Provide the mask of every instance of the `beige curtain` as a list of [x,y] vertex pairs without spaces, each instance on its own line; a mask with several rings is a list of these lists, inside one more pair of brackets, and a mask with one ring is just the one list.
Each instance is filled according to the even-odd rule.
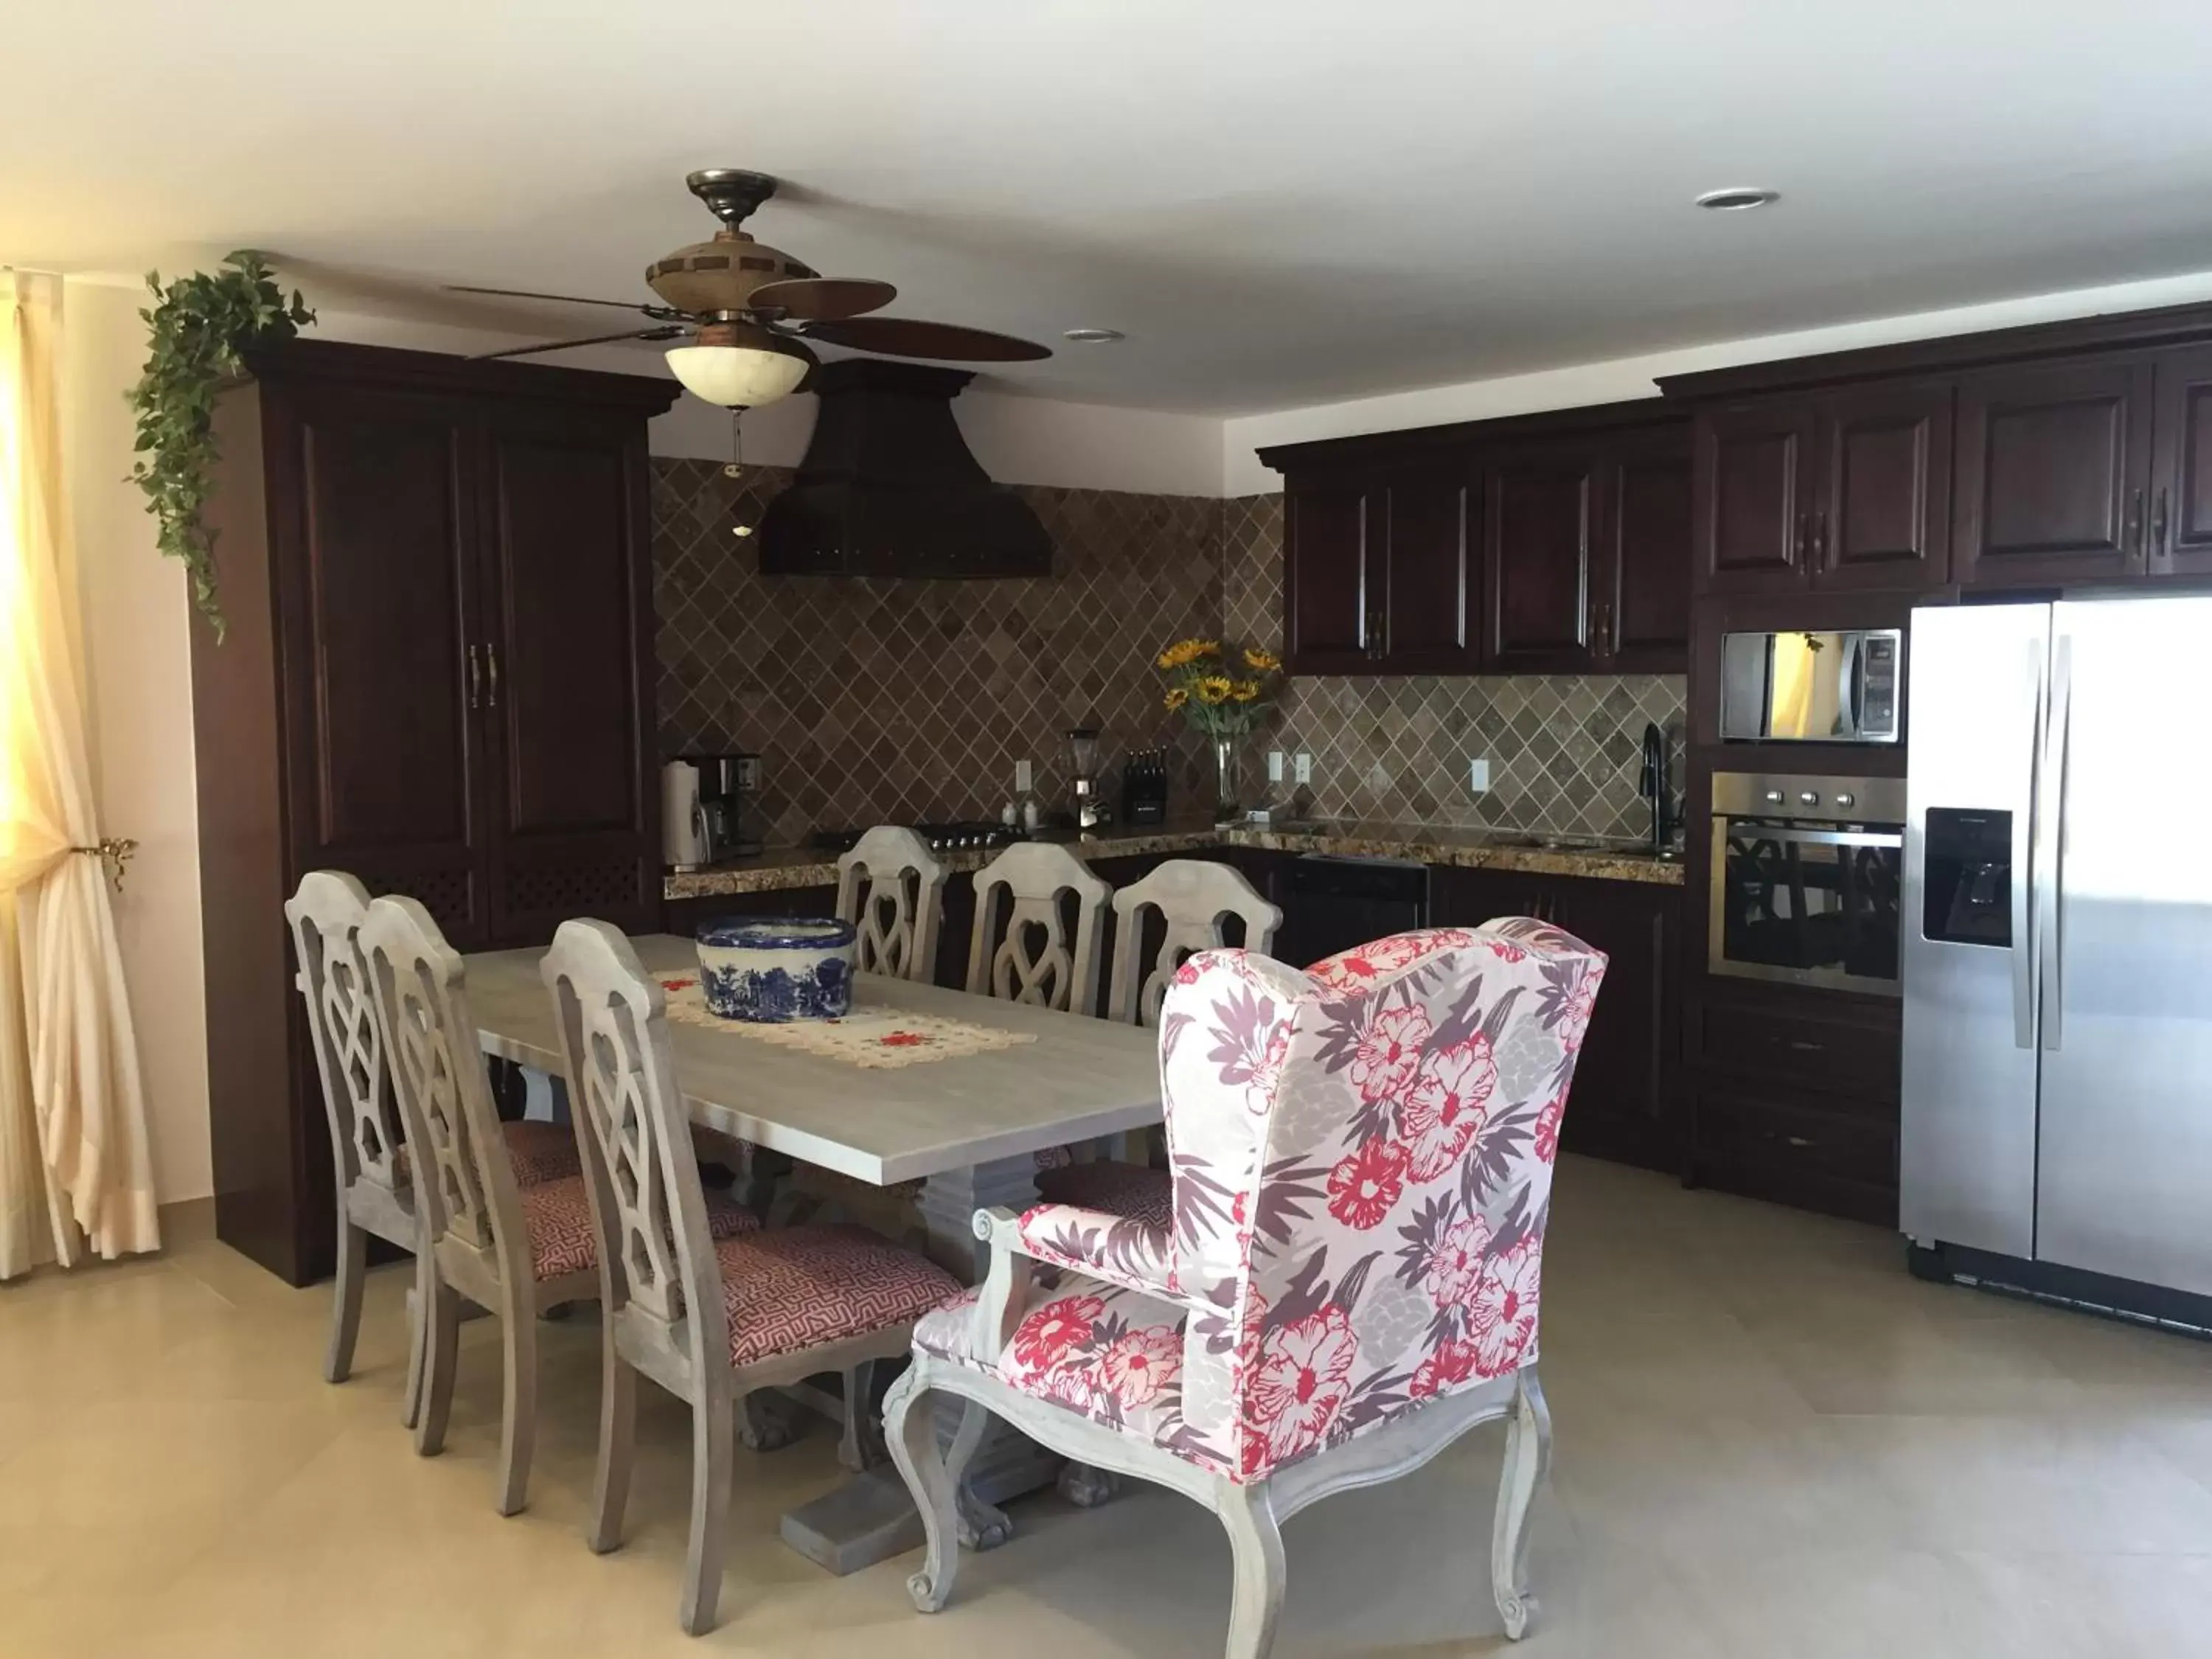
[[23,1273],[44,1255],[71,1263],[83,1244],[105,1258],[158,1248],[159,1234],[135,1036],[116,939],[92,795],[82,688],[75,568],[69,543],[57,406],[61,284],[55,279],[0,270],[0,1279]]

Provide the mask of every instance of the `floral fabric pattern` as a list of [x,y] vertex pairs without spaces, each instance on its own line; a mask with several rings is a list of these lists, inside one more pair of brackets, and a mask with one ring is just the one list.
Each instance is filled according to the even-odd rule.
[[1205,951],[1184,963],[1165,995],[1159,1029],[1172,1197],[1171,1227],[1060,1205],[1038,1206],[1020,1224],[1025,1251],[1039,1259],[1025,1315],[1000,1355],[970,1356],[971,1304],[933,1316],[916,1330],[920,1345],[1239,1481],[1252,1481],[1450,1395],[1504,1376],[1537,1358],[1542,1242],[1559,1135],[1578,1054],[1607,963],[1602,954],[1545,922],[1514,918],[1395,936],[1328,959],[1306,973],[1238,951]]

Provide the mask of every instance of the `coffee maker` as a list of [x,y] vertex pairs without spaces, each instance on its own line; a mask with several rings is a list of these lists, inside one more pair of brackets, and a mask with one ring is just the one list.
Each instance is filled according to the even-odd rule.
[[1098,795],[1098,773],[1100,756],[1100,733],[1097,728],[1073,728],[1066,734],[1070,747],[1072,784],[1078,829],[1086,832],[1101,827],[1109,821],[1109,815]]
[[662,815],[665,862],[672,872],[684,872],[762,851],[762,843],[743,834],[742,806],[744,796],[760,787],[760,759],[756,754],[685,755],[666,763],[662,773]]

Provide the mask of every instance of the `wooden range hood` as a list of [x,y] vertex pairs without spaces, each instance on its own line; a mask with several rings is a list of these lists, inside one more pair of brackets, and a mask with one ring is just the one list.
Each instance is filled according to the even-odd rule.
[[811,379],[820,405],[812,436],[793,484],[769,502],[759,529],[761,569],[764,575],[828,575],[969,579],[1048,576],[1053,543],[1033,509],[1006,485],[994,483],[971,453],[954,419],[950,402],[973,378],[973,372],[857,358],[823,364]]

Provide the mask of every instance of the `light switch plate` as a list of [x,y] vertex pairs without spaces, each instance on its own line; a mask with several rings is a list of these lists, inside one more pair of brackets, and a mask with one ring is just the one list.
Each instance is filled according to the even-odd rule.
[[1311,753],[1302,751],[1297,754],[1295,775],[1297,783],[1309,786],[1312,781],[1313,770]]
[[1267,764],[1267,774],[1270,783],[1282,783],[1285,775],[1285,757],[1283,750],[1273,750],[1268,753]]
[[1018,792],[1029,792],[1034,787],[1032,763],[1025,758],[1016,762],[1015,769],[1015,787]]
[[1490,763],[1486,758],[1471,758],[1469,763],[1469,781],[1471,790],[1478,793],[1486,792],[1490,786]]

